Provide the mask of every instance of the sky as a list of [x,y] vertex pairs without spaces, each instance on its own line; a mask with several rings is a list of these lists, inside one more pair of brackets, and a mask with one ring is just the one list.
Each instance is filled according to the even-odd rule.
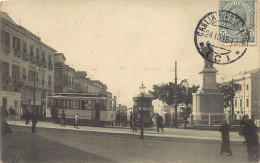
[[[151,90],[153,85],[170,82],[174,82],[174,64],[177,60],[177,71],[178,83],[183,79],[188,79],[190,84],[200,85],[202,81],[202,77],[199,73],[203,67],[204,61],[197,51],[194,42],[194,31],[200,19],[207,13],[218,10],[218,1],[210,0],[189,0],[185,1],[169,0],[73,0],[46,0],[42,1],[34,0],[18,0],[14,1],[5,1],[2,3],[1,10],[8,13],[13,20],[33,33],[40,36],[43,42],[60,52],[65,54],[68,64],[77,70],[87,71],[88,77],[94,80],[99,80],[108,86],[108,90],[118,97],[118,102],[129,107],[133,106],[133,102],[132,97],[140,94],[140,88],[142,81],[146,87],[146,91]],[[249,47],[246,53],[242,58],[231,64],[225,65],[215,65],[218,71],[218,78],[223,77],[232,77],[241,72],[252,69],[259,68],[260,61],[259,56],[260,49],[258,45]],[[257,30],[260,31],[258,22]]]

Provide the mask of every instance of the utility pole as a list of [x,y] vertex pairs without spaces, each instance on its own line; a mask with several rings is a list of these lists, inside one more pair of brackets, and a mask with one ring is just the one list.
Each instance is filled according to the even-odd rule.
[[233,87],[234,83],[233,77],[231,83],[232,93],[231,106],[231,118],[234,118],[234,101],[233,103],[234,97],[234,92],[235,92]]
[[178,122],[177,107],[177,61],[175,61],[175,83],[174,94],[174,98],[175,112],[175,118],[174,116],[175,120],[175,125],[174,123],[175,128],[178,128]]

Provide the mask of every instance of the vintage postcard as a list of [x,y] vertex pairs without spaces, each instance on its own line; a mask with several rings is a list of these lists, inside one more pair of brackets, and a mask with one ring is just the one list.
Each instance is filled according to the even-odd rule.
[[212,162],[259,162],[260,93],[260,24],[260,0],[93,0],[0,0],[0,76],[1,148],[0,152],[1,162],[7,163],[20,162],[171,162],[191,163]]

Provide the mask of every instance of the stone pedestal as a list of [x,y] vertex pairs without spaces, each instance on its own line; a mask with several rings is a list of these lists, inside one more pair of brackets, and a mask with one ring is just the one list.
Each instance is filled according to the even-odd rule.
[[225,116],[224,117],[223,98],[223,94],[219,92],[216,83],[216,75],[217,71],[215,68],[211,67],[209,68],[205,68],[199,73],[203,75],[203,81],[202,85],[199,90],[195,93],[193,95],[193,107],[194,123],[202,123],[209,124],[209,117],[210,115],[211,123],[214,124],[218,123],[217,124],[221,123]]

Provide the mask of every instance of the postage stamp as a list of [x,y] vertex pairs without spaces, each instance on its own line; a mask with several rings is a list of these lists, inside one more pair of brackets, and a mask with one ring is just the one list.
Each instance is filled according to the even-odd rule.
[[[250,35],[250,37],[248,41],[249,45],[256,45],[257,40],[256,29],[257,31],[256,22],[256,4],[255,0],[220,0],[219,6],[219,10],[221,11],[224,10],[229,11],[233,13],[238,15],[241,19],[242,18],[245,23],[245,24],[249,31]],[[220,32],[223,33],[225,33],[227,35],[235,35],[235,33],[231,30],[222,28]]]
[[[218,12],[211,12],[202,17],[200,21],[199,21],[195,30],[194,37],[194,42],[198,52],[204,58],[206,62],[211,62],[209,63],[205,63],[206,67],[212,67],[212,63],[217,64],[228,64],[234,62],[240,58],[246,53],[250,36],[249,30],[243,19],[238,15],[230,11],[223,10]],[[226,31],[230,33],[228,34],[220,31]],[[229,44],[233,46],[225,46],[225,44]]]

